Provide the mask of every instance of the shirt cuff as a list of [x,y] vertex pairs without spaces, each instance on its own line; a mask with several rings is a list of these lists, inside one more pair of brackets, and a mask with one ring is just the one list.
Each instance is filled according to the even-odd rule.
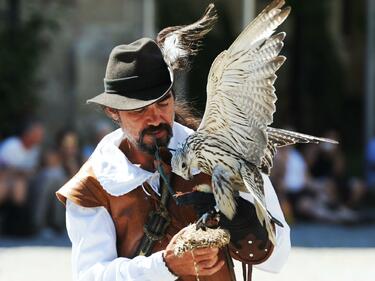
[[174,280],[178,279],[178,276],[174,275],[169,269],[166,264],[163,257],[163,252],[165,251],[160,251],[155,253],[150,256],[151,260],[151,266],[154,270],[155,268],[155,272],[158,272],[160,278],[157,279],[164,280]]

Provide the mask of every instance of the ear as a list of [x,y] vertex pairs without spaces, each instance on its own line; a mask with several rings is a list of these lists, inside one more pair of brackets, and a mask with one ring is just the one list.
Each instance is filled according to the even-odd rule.
[[105,107],[104,110],[105,114],[110,118],[115,121],[119,121],[119,115],[118,110],[108,107]]

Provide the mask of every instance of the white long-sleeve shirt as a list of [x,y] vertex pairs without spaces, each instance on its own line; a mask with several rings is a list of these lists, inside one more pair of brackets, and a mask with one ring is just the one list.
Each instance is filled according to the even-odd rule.
[[[175,276],[170,273],[163,260],[161,252],[157,252],[148,257],[140,256],[131,259],[118,257],[116,247],[116,233],[114,224],[108,211],[103,207],[87,208],[79,206],[67,199],[66,211],[67,221],[67,230],[72,243],[72,260],[73,280],[78,281],[120,281],[137,280],[141,281],[152,280],[176,280]],[[146,171],[128,161],[124,154],[119,149],[119,145],[124,137],[122,131],[118,129],[108,135],[99,143],[90,160],[94,172],[98,180],[106,191],[111,195],[118,196],[125,194],[147,181],[156,192],[158,192],[159,174]],[[276,195],[271,183],[267,176],[263,176],[267,207],[274,217],[283,223],[283,228],[276,226],[276,245],[270,257],[264,262],[255,266],[260,269],[272,272],[278,272],[285,262],[290,250],[290,239],[289,228],[285,220]],[[175,122],[173,128],[173,136],[168,147],[174,149],[193,131]],[[253,197],[247,193],[239,193],[245,199],[253,203]]]

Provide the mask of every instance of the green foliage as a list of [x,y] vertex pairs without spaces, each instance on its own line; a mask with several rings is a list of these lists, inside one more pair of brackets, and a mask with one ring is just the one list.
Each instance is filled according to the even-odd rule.
[[33,114],[38,103],[38,92],[41,85],[38,79],[38,68],[42,62],[42,58],[48,46],[48,42],[44,32],[49,29],[55,27],[54,23],[47,19],[39,13],[33,13],[25,20],[12,25],[3,21],[0,26],[0,95],[1,99],[0,122],[0,130],[1,138],[15,132],[15,130],[24,119]]

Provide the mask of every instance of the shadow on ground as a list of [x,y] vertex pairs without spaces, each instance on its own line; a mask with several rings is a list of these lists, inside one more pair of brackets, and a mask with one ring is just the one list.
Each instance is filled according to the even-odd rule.
[[307,224],[299,224],[291,225],[291,238],[293,246],[302,247],[346,247],[344,248],[353,247],[375,247],[375,224],[362,225],[364,224],[347,226],[343,225],[315,224]]

